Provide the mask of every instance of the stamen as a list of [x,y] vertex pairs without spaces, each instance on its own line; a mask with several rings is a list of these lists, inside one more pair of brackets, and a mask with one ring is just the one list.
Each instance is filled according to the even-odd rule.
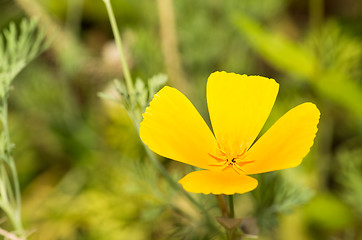
[[244,173],[246,172],[237,164],[234,164],[235,167]]
[[237,174],[241,175],[236,168],[233,168],[233,169]]
[[241,173],[237,170],[242,170],[240,171],[245,172],[241,169],[239,168],[234,168],[234,166],[238,166],[235,164],[231,166],[233,166],[233,169],[237,174],[241,175]]
[[242,152],[234,157],[231,158],[228,153],[220,148],[219,143],[217,148],[220,152],[219,154],[223,156],[215,156],[209,153],[207,154],[211,157],[215,159],[218,163],[219,164],[211,164],[208,166],[216,167],[220,167],[223,169],[220,171],[224,171],[227,169],[231,167],[237,174],[243,174],[247,173],[241,168],[246,164],[254,162],[254,160],[245,160],[246,155],[245,154],[247,151],[247,147],[243,148]]
[[228,162],[226,161],[222,164],[211,164],[208,166],[218,166],[218,167],[226,165]]
[[248,148],[244,148],[244,149],[242,153],[237,155],[237,158],[242,156],[246,153],[247,149]]
[[242,166],[248,163],[251,163],[256,161],[254,160],[250,160],[248,161],[239,161],[237,164],[237,165]]
[[213,158],[219,162],[225,161],[225,159],[222,159],[215,156],[209,153],[208,154],[209,156]]
[[228,168],[232,166],[230,165],[226,166],[226,167],[221,170],[224,171]]
[[219,152],[220,151],[223,156],[227,155],[226,154],[226,152],[219,147],[218,148]]

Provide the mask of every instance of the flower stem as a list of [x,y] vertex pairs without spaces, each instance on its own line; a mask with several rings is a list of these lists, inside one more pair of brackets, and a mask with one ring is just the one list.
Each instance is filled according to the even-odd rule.
[[228,206],[225,200],[224,195],[216,195],[216,196],[221,213],[223,217],[228,217],[230,214]]
[[228,198],[229,204],[230,214],[230,218],[234,218],[235,217],[234,206],[234,195],[229,195]]
[[5,138],[5,153],[4,158],[7,159],[0,164],[8,164],[12,178],[13,188],[12,188],[4,166],[2,166],[1,177],[1,181],[5,182],[7,186],[5,187],[9,191],[4,198],[2,206],[4,211],[6,212],[14,228],[17,233],[21,238],[25,239],[24,229],[22,224],[21,215],[21,194],[19,181],[17,171],[14,160],[12,156],[12,148],[8,126],[8,109],[7,96],[4,96],[2,100],[1,113],[1,121]]
[[[234,218],[235,217],[234,204],[234,195],[228,195],[229,208],[230,212],[229,216],[230,218]],[[230,240],[232,240],[236,239],[235,231],[235,227],[234,229],[229,229],[228,234],[228,235],[230,238]]]
[[103,0],[105,4],[108,14],[110,22],[114,36],[118,50],[119,51],[122,68],[125,79],[126,84],[131,103],[133,103],[133,93],[134,91],[133,84],[128,65],[127,64],[125,56],[122,45],[120,34],[116,20],[114,14],[110,0]]

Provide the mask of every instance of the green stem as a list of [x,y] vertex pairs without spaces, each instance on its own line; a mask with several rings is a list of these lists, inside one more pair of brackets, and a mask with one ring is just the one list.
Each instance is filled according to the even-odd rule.
[[[7,214],[15,229],[18,234],[24,239],[24,230],[22,225],[21,216],[21,194],[19,181],[17,172],[14,160],[11,155],[12,149],[9,131],[8,128],[8,112],[7,95],[2,100],[3,105],[1,114],[2,118],[3,132],[4,132],[6,145],[5,150],[5,154],[7,159],[6,163],[8,164],[11,173],[14,191],[13,195],[15,199],[15,203],[13,203],[9,206],[7,210],[8,214]],[[8,200],[12,200],[9,195]],[[5,179],[5,175],[3,180],[10,181]],[[8,190],[12,193],[12,189]],[[11,188],[10,183],[9,186]]]
[[126,61],[125,55],[123,51],[122,43],[117,23],[115,18],[110,0],[103,0],[106,6],[112,29],[116,43],[117,46],[119,51],[122,68],[124,75],[127,88],[130,98],[131,103],[133,103],[133,93],[134,91],[132,79],[129,70],[129,68]]
[[19,181],[16,167],[13,159],[11,159],[10,164],[10,168],[13,179],[14,188],[15,192],[16,210],[16,215],[15,215],[17,219],[17,227],[20,232],[23,232],[23,228],[21,220],[21,194]]
[[234,218],[235,217],[234,208],[234,200],[233,196],[235,195],[229,195],[228,197],[230,212],[230,218]]
[[228,217],[230,213],[229,214],[229,209],[224,197],[224,195],[215,195],[217,199],[220,210],[223,217]]

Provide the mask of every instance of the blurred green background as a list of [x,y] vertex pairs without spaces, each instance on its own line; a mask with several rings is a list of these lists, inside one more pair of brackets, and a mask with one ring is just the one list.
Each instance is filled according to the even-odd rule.
[[[319,130],[313,149],[298,168],[259,175],[259,187],[253,192],[236,196],[236,216],[258,221],[260,239],[304,240],[309,239],[353,240],[362,238],[362,0],[356,0],[227,0],[185,0],[181,1],[161,0],[113,0],[113,5],[133,78],[146,80],[159,73],[166,73],[169,77],[168,85],[181,88],[208,122],[205,93],[206,80],[210,73],[219,70],[275,78],[280,84],[280,92],[265,129],[289,109],[305,101],[315,102],[321,112]],[[116,78],[122,79],[122,71],[105,7],[101,0],[67,0],[57,1],[35,0],[0,0],[0,29],[7,27],[10,21],[18,22],[25,17],[37,17],[53,42],[49,49],[29,65],[14,81],[9,103],[11,136],[15,145],[14,154],[19,173],[23,199],[23,217],[26,229],[32,232],[30,239],[223,239],[222,228],[215,228],[206,223],[203,214],[177,191],[171,187],[148,160],[135,128],[122,105],[98,97],[99,92],[117,96],[112,80]],[[159,159],[176,181],[191,170],[189,166],[165,159]],[[193,194],[196,199],[209,209],[211,216],[220,216],[215,197]],[[6,221],[0,226],[5,229],[10,227]]]

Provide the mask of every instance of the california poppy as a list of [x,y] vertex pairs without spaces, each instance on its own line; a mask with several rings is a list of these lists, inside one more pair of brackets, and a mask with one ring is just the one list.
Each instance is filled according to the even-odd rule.
[[259,76],[249,76],[223,72],[215,72],[208,77],[207,88],[207,101],[209,113],[214,135],[193,105],[184,95],[175,88],[167,87],[162,88],[154,97],[144,114],[140,127],[140,136],[143,142],[153,151],[162,156],[207,170],[194,171],[182,178],[179,182],[187,191],[191,192],[209,194],[225,194],[244,193],[252,190],[258,186],[257,180],[247,175],[273,171],[297,166],[307,154],[312,146],[317,130],[320,114],[318,108],[313,104],[309,102],[298,105],[285,114],[264,134],[254,143],[273,107],[280,86],[274,80]]

